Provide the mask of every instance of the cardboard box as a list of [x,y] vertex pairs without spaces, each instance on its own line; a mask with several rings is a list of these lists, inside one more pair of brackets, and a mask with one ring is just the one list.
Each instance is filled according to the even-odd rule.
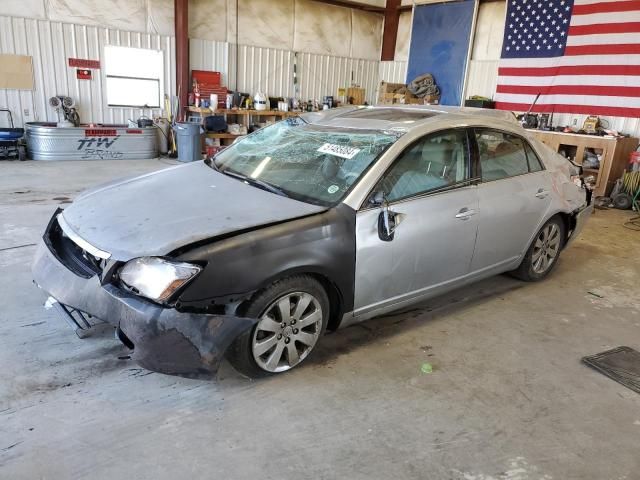
[[361,88],[354,87],[346,88],[346,92],[347,102],[356,105],[363,105],[365,102],[365,89]]
[[403,94],[391,93],[383,93],[380,97],[378,103],[383,105],[404,104],[423,104],[423,99],[417,97],[410,93]]

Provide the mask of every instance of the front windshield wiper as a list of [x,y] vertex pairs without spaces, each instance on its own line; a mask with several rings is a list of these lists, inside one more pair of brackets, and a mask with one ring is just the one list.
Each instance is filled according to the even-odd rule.
[[213,168],[220,172],[224,174],[238,179],[243,181],[248,184],[262,189],[288,198],[289,196],[285,191],[271,184],[258,179],[253,178],[234,171],[228,170],[229,169],[221,170],[216,166],[215,167],[215,162],[212,162]]

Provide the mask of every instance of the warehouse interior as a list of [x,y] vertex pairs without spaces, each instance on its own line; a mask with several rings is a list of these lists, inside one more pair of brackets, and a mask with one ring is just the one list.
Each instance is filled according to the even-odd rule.
[[[0,476],[4,478],[228,478],[416,478],[466,480],[636,479],[640,468],[640,116],[640,3],[636,0],[3,0],[0,4],[0,354]],[[427,200],[510,181],[482,177],[483,141],[489,131],[520,141],[527,176],[555,174],[552,186],[523,201],[524,180],[493,204],[454,212],[465,229],[446,237],[431,236],[444,216],[417,212],[424,229],[413,243],[400,243],[417,216],[401,212],[408,199],[391,187],[377,199],[376,167],[445,129],[464,132],[464,153],[448,147],[449,137],[430,143],[430,155],[448,155],[437,188],[419,191]],[[464,240],[472,243],[467,268],[520,234],[527,240],[512,267],[490,270],[411,302],[359,303],[358,295],[416,288],[406,277],[445,278],[448,242],[459,257]],[[316,200],[312,173],[302,194],[260,181],[285,148],[293,158],[308,147],[325,181],[337,157],[343,166],[369,153],[371,161],[351,176],[338,170]],[[554,217],[566,237],[539,279],[515,277]],[[288,364],[272,368],[256,351],[245,361],[240,342],[259,343],[264,319],[276,322]],[[127,266],[146,261],[158,283],[167,264],[178,273],[157,298],[127,280]],[[324,315],[309,350],[289,350],[302,324],[304,294]],[[292,322],[273,314],[272,289],[287,282]],[[559,208],[528,232],[522,220],[546,197]],[[244,176],[223,170],[252,156],[261,160]],[[319,259],[312,273],[295,264],[299,250]],[[445,170],[464,156],[467,176],[450,179]],[[206,368],[189,371],[175,365],[195,355]],[[482,250],[478,243],[487,230],[494,237],[492,248]],[[67,268],[64,277],[44,261],[50,257]],[[68,266],[64,256],[79,253],[82,265]],[[579,208],[570,207],[572,188],[581,195]],[[506,142],[492,139],[495,156]],[[195,287],[220,289],[208,297]]]

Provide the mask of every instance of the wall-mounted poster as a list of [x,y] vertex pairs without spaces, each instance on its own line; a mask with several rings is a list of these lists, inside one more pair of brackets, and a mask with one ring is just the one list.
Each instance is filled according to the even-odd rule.
[[0,89],[34,90],[34,82],[32,56],[8,54],[0,54]]

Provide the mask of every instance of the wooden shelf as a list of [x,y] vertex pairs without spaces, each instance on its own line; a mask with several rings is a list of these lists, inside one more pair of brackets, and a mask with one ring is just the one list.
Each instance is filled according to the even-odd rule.
[[238,134],[226,133],[216,133],[208,132],[204,134],[209,138],[230,139],[234,139],[238,137],[243,135]]
[[596,169],[583,167],[583,171],[596,177],[594,196],[606,196],[611,191],[616,180],[622,175],[628,163],[630,154],[638,146],[638,139],[630,137],[607,137],[559,132],[551,132],[536,130],[528,130],[531,134],[557,152],[564,150],[571,149],[571,155],[577,163],[581,164],[587,150],[600,150],[600,168]]
[[287,117],[298,116],[301,112],[284,111],[274,110],[260,110],[226,109],[220,109],[212,110],[208,108],[205,108],[189,106],[187,111],[203,114],[220,114],[252,116],[274,116]]

